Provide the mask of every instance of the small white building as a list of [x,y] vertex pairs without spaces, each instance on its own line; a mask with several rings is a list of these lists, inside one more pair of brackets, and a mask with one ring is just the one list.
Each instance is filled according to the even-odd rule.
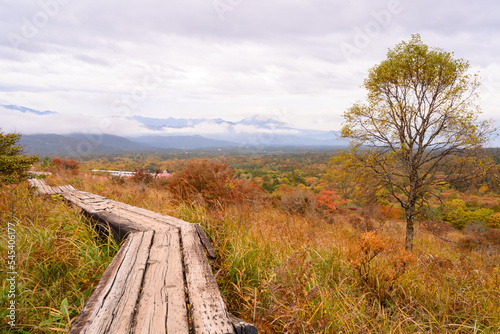
[[126,171],[121,171],[103,170],[92,170],[93,173],[106,173],[114,176],[125,177],[130,177],[134,175],[135,174],[134,172]]

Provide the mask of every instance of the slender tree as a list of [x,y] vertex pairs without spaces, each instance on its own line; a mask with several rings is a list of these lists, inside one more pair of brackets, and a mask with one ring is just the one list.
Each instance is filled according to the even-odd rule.
[[490,120],[478,121],[480,110],[477,102],[480,83],[477,75],[469,74],[469,63],[461,59],[454,59],[452,54],[437,48],[430,48],[422,42],[419,35],[413,35],[409,42],[402,42],[388,52],[387,58],[370,70],[364,85],[368,92],[366,103],[357,102],[344,113],[342,137],[350,140],[351,149],[343,157],[359,167],[368,169],[375,179],[388,189],[391,196],[399,202],[406,214],[406,232],[405,247],[409,250],[413,248],[414,221],[436,183],[444,178],[436,178],[436,172],[443,172],[445,180],[464,180],[482,175],[488,169],[489,161],[482,154],[482,148],[490,139],[495,130]]
[[38,156],[29,156],[25,154],[22,154],[22,150],[23,146],[17,144],[21,137],[21,134],[9,133],[4,133],[0,131],[0,185],[2,184],[15,183],[25,176],[26,172],[34,163],[38,161]]

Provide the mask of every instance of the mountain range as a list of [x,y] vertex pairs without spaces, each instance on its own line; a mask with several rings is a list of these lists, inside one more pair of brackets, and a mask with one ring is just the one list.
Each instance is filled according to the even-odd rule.
[[[71,155],[71,153],[85,154],[159,150],[166,149],[190,150],[203,149],[227,149],[262,150],[280,148],[330,148],[347,145],[346,141],[340,140],[338,134],[332,131],[306,130],[293,127],[285,122],[265,116],[253,116],[234,122],[228,121],[221,118],[156,118],[137,116],[126,117],[126,121],[132,124],[139,130],[126,136],[97,133],[85,134],[86,129],[76,133],[65,133],[23,134],[21,144],[25,145],[25,151],[32,154],[45,155]],[[32,116],[41,122],[58,122],[59,113],[52,111],[39,111],[21,106],[9,105],[2,105],[7,110],[21,112],[23,121]]]

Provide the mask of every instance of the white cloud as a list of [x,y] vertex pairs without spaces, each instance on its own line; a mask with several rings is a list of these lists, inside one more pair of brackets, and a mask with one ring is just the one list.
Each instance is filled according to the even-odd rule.
[[[348,2],[315,0],[229,1],[231,8],[221,18],[212,0],[173,1],[148,0],[140,2],[130,0],[97,2],[69,0],[46,0],[39,2],[24,0],[5,0],[0,7],[0,47],[0,103],[20,105],[35,109],[57,111],[67,118],[66,125],[72,129],[71,119],[90,127],[104,117],[139,115],[147,117],[203,117],[235,120],[257,113],[266,114],[277,108],[288,110],[290,121],[294,126],[321,129],[339,129],[342,112],[356,101],[364,98],[364,93],[360,87],[370,68],[385,58],[387,49],[414,33],[421,33],[424,43],[451,51],[487,73],[498,74],[499,26],[496,14],[500,5],[492,0],[473,2],[463,0],[452,2],[385,0]],[[496,117],[500,96],[500,88],[493,88],[482,103],[485,116]],[[148,78],[155,67],[162,69],[158,85],[152,85]],[[347,58],[340,47],[347,42],[358,50]],[[13,33],[25,39],[16,50],[11,44]],[[0,115],[3,125],[13,121],[12,116]],[[137,125],[126,123],[123,128],[133,131]],[[48,17],[46,22],[37,22],[44,14]],[[35,26],[29,38],[24,33]],[[37,123],[31,125],[30,131],[36,131]],[[40,3],[53,4],[50,9]],[[498,87],[494,78],[491,87]]]
[[2,120],[1,127],[4,132],[15,132],[25,134],[46,134],[55,133],[59,134],[82,133],[88,133],[95,134],[106,133],[124,136],[146,130],[138,122],[122,118],[109,118],[79,114],[61,114],[39,115],[31,113],[22,113],[16,110],[6,109],[0,106],[0,112]]

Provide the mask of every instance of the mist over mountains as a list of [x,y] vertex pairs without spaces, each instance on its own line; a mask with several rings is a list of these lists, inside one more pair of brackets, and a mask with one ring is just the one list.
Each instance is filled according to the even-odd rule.
[[[138,116],[124,117],[111,117],[112,123],[116,122],[122,131],[122,135],[101,132],[97,126],[90,127],[82,121],[84,115],[75,115],[76,123],[68,124],[71,120],[54,111],[42,111],[14,105],[2,105],[10,113],[19,114],[22,118],[18,132],[23,134],[22,142],[27,153],[43,155],[71,155],[71,153],[86,154],[140,151],[150,151],[167,149],[176,150],[221,149],[262,150],[273,148],[324,148],[344,146],[348,143],[339,139],[338,133],[331,131],[297,129],[280,120],[260,115],[253,116],[234,122],[228,121],[221,118],[157,118]],[[22,124],[39,123],[39,134],[33,127],[28,131],[23,131]],[[78,124],[83,125],[79,130]]]

